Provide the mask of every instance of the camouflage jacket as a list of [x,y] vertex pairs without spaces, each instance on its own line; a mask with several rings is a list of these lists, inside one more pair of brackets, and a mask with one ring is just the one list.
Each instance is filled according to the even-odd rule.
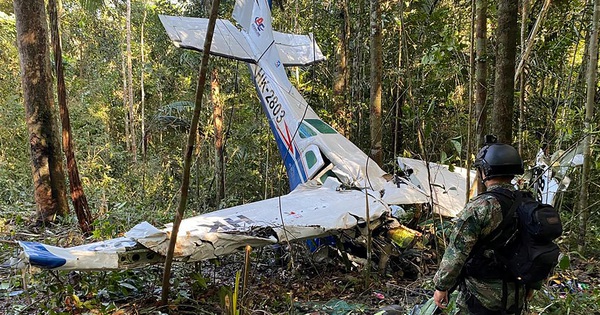
[[[455,226],[438,270],[434,278],[435,289],[442,291],[448,290],[460,281],[461,272],[470,254],[478,240],[485,237],[496,229],[501,223],[503,219],[501,205],[495,197],[489,194],[482,194],[472,199],[458,215]],[[485,307],[491,310],[497,310],[501,307],[502,289],[502,280],[498,279],[485,280],[466,277],[464,282],[468,292],[461,292],[463,297],[467,293],[473,294]],[[508,290],[507,307],[511,306],[515,300],[514,296],[515,290],[514,284],[508,283]],[[501,187],[514,191],[514,187],[509,184],[501,184],[488,187],[488,191]],[[519,289],[520,293],[525,293],[525,287]]]

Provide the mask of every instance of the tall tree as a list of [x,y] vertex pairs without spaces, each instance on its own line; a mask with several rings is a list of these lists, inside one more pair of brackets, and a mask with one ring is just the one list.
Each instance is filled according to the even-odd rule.
[[340,11],[339,15],[341,18],[342,27],[339,28],[338,33],[338,40],[336,44],[336,54],[337,58],[335,78],[333,87],[334,101],[334,109],[337,119],[337,130],[346,137],[349,137],[349,121],[347,104],[349,73],[349,62],[348,64],[349,54],[350,22],[348,6],[349,5],[348,0],[339,1]]
[[220,94],[220,86],[218,73],[218,69],[214,68],[212,72],[211,89],[211,95],[213,107],[213,117],[214,139],[215,161],[215,178],[216,188],[215,203],[218,207],[225,194],[224,148],[223,119],[223,103]]
[[57,89],[59,110],[62,128],[62,142],[67,162],[67,172],[69,179],[69,183],[73,205],[78,221],[80,229],[86,234],[92,232],[92,218],[87,200],[81,182],[77,162],[75,156],[71,128],[69,111],[67,105],[66,90],[62,60],[62,52],[57,4],[55,0],[48,0],[48,11],[50,19],[51,35],[51,39],[54,57],[54,62],[57,84]]
[[135,125],[135,113],[133,101],[133,81],[132,79],[133,75],[132,62],[131,39],[131,0],[127,0],[126,27],[126,54],[127,76],[127,89],[128,115],[130,131],[129,134],[130,138],[129,140],[130,142],[131,154],[132,152],[134,163],[137,159],[137,151]]
[[43,0],[14,0],[13,4],[16,21],[17,39],[21,68],[23,96],[26,113],[26,120],[29,132],[30,153],[31,153],[35,200],[37,204],[38,220],[45,222],[52,221],[56,215],[64,215],[68,213],[65,178],[62,163],[62,156],[58,136],[59,131],[53,110],[54,102],[52,92],[52,83],[48,44],[47,17]]
[[512,132],[514,104],[514,82],[515,66],[516,46],[518,31],[517,27],[518,5],[518,0],[498,0],[496,39],[497,39],[496,64],[494,95],[494,99],[492,127],[493,132],[497,135],[499,142],[506,143],[512,143]]
[[142,149],[142,153],[145,159],[147,147],[145,124],[145,97],[146,99],[144,81],[145,72],[145,68],[144,35],[145,37],[144,29],[147,17],[147,11],[146,4],[147,3],[143,2],[143,18],[141,26],[140,43],[141,66],[140,77],[141,103],[141,129]]
[[[475,0],[475,53],[476,57],[475,82],[475,144],[478,151],[483,145],[484,135],[489,131],[486,130],[487,122],[487,62],[488,58],[487,49],[487,9],[488,5],[487,0]],[[482,192],[486,190],[485,186],[479,178],[480,174],[477,171],[476,178],[477,191]]]
[[403,79],[403,71],[400,70],[403,68],[403,60],[402,62],[404,47],[406,43],[404,25],[404,2],[399,0],[398,5],[399,14],[398,47],[398,57],[397,64],[398,66],[396,86],[396,95],[394,107],[395,109],[393,149],[394,159],[399,155],[399,151],[403,148],[403,143],[404,134],[401,121],[403,116],[403,107],[405,99],[406,90],[405,83]]
[[[519,70],[517,69],[516,77],[520,77],[519,84],[519,113],[518,136],[518,150],[519,154],[523,155],[523,134],[525,123],[525,88],[526,76],[523,74],[519,75]],[[529,12],[529,0],[522,0],[521,13],[521,28],[520,39],[521,55],[525,57],[525,49],[527,30],[527,19]],[[522,56],[521,63],[525,64],[525,61]]]
[[212,2],[202,56],[196,90],[195,104],[188,136],[187,143],[184,155],[184,162],[183,175],[177,212],[174,219],[167,252],[162,282],[161,304],[166,305],[168,301],[170,286],[171,267],[180,225],[185,213],[187,205],[192,153],[194,149],[194,144],[197,137],[198,125],[208,67],[209,54],[211,47],[220,1],[221,0],[213,0]]
[[582,184],[579,199],[579,213],[581,213],[579,223],[579,235],[578,250],[581,252],[585,250],[586,244],[585,238],[586,238],[587,225],[590,215],[589,201],[588,200],[589,194],[591,166],[591,132],[593,127],[594,115],[594,110],[597,88],[598,54],[598,40],[600,13],[600,0],[593,0],[594,7],[592,21],[592,27],[588,43],[589,59],[587,66],[586,83],[587,87],[586,94],[586,110],[584,124],[584,159],[582,173]]
[[131,130],[129,126],[130,122],[129,116],[128,97],[127,98],[128,92],[127,75],[126,58],[125,54],[121,54],[122,58],[121,59],[122,85],[123,91],[122,90],[123,99],[123,103],[124,109],[126,113],[124,121],[125,127],[125,137],[126,147],[127,151],[131,151],[130,134],[130,130]]
[[[535,37],[543,22],[547,11],[549,7],[551,0],[545,0],[544,4],[536,20],[528,40],[527,39],[527,43],[522,42],[522,50],[519,63],[516,69],[515,74],[515,80],[522,74],[525,64],[533,47],[535,41]],[[529,3],[524,2],[523,7],[525,10]],[[522,15],[526,17],[526,11],[523,11]],[[525,31],[522,26],[522,37]],[[525,18],[522,22],[524,23],[526,20]]]
[[476,69],[475,100],[475,131],[476,147],[479,148],[482,146],[484,136],[487,132],[485,128],[487,125],[487,109],[486,105],[487,93],[487,39],[487,0],[476,0],[476,21],[475,25],[476,33]]
[[382,70],[383,66],[382,61],[382,37],[381,14],[381,6],[379,0],[370,0],[370,39],[370,63],[371,67],[370,76],[370,118],[371,156],[377,164],[382,165],[383,155],[382,140],[383,136],[382,129]]

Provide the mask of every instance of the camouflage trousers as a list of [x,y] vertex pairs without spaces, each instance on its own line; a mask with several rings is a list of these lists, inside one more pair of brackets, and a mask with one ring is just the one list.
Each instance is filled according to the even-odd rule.
[[461,288],[458,292],[456,299],[454,308],[450,311],[450,315],[513,315],[518,315],[522,314],[521,310],[513,311],[515,310],[509,310],[505,312],[497,311],[492,311],[486,308],[469,292],[465,288]]

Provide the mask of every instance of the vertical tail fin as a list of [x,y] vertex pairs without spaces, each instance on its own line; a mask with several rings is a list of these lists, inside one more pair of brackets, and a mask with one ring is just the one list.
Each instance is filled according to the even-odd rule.
[[274,35],[272,27],[272,20],[270,6],[267,0],[236,0],[236,4],[234,8],[233,16],[243,29],[242,33],[246,38],[251,49],[254,59],[263,69],[267,69],[267,76],[288,92],[292,87],[287,77],[279,54],[279,50],[274,40]]
[[267,51],[267,49],[274,44],[274,40],[270,7],[268,0],[236,0],[236,4],[234,9],[233,16],[237,22],[241,25],[248,38],[249,43],[252,47],[257,61]]

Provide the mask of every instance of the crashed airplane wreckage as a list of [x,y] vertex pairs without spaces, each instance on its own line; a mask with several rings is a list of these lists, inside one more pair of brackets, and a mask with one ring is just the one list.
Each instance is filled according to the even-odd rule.
[[[237,0],[233,16],[241,27],[241,31],[228,20],[217,20],[211,51],[213,55],[241,60],[248,63],[260,99],[286,168],[291,192],[286,195],[216,211],[185,219],[181,223],[174,256],[176,261],[189,262],[205,260],[236,252],[248,245],[256,247],[335,235],[342,235],[359,238],[381,226],[404,229],[392,216],[392,206],[431,204],[433,212],[443,216],[453,217],[466,203],[466,170],[457,168],[452,172],[445,166],[400,157],[397,162],[406,176],[389,175],[356,146],[321,120],[287,78],[284,66],[308,65],[323,60],[323,55],[311,36],[279,33],[272,30],[270,9],[267,0]],[[134,268],[161,262],[166,256],[172,225],[159,229],[143,221],[119,238],[68,248],[61,248],[39,243],[21,241],[23,262],[40,268],[71,270],[112,270]],[[160,15],[160,19],[174,44],[183,48],[202,51],[208,23],[208,19],[167,16]]]

